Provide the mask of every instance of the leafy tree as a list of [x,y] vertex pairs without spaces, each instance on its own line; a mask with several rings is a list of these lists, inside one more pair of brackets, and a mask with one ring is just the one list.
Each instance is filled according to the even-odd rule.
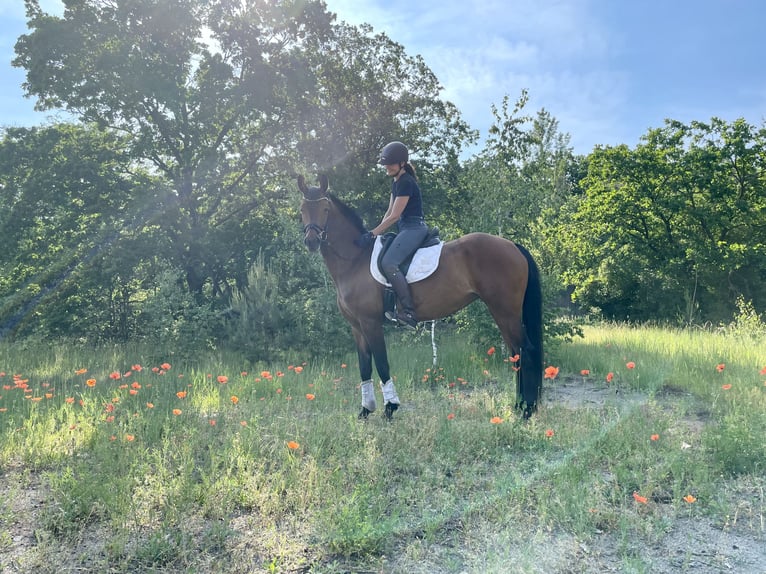
[[766,246],[764,170],[766,159],[766,129],[757,130],[741,119],[729,124],[714,117],[709,124],[696,121],[688,125],[668,120],[664,128],[651,130],[633,151],[626,146],[599,148],[591,154],[584,196],[575,198],[569,216],[555,229],[567,251],[573,255],[573,264],[565,275],[577,298],[584,304],[601,309],[608,317],[642,319],[724,320],[731,317],[737,295],[743,294],[760,309],[766,304],[765,290]]
[[[153,262],[140,256],[156,239],[149,229],[142,236],[136,233],[135,218],[150,219],[151,206],[163,189],[154,179],[137,169],[124,150],[124,139],[86,126],[60,124],[41,128],[15,128],[6,130],[0,144],[0,233],[5,248],[0,255],[0,333],[23,329],[53,334],[67,332],[81,335],[93,328],[118,330],[121,323],[125,330],[129,303],[124,279],[134,280],[139,269],[149,270]],[[138,205],[136,197],[147,201]]]
[[[133,240],[144,243],[141,249],[122,242],[110,244],[119,257],[101,260],[94,280],[112,292],[112,303],[101,309],[109,318],[136,316],[131,307],[158,290],[152,281],[127,273],[131,253],[135,269],[158,265],[164,269],[182,271],[186,288],[202,306],[217,298],[226,305],[231,294],[248,286],[247,271],[261,252],[280,278],[286,293],[301,293],[317,276],[316,266],[298,264],[301,241],[286,245],[283,230],[296,225],[297,197],[293,191],[295,171],[334,171],[333,181],[367,208],[377,201],[378,186],[387,184],[375,161],[383,141],[402,138],[433,165],[444,165],[446,157],[456,157],[466,139],[474,137],[452,105],[439,99],[440,85],[420,57],[409,57],[401,46],[368,28],[338,24],[322,1],[188,0],[67,0],[62,18],[44,13],[37,0],[26,0],[29,33],[18,38],[14,65],[27,69],[26,93],[37,98],[37,109],[63,109],[119,139],[134,172],[144,171],[152,185],[134,187],[122,201],[122,217],[133,222]],[[117,202],[118,193],[105,183],[101,192]],[[129,335],[129,320],[122,321],[121,333]]]

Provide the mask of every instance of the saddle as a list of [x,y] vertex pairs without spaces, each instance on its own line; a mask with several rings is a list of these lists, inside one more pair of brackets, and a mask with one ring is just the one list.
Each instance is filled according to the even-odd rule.
[[[441,242],[439,235],[439,231],[438,227],[432,227],[416,250],[407,258],[400,265],[401,272],[406,276],[415,255],[419,249],[435,246]],[[376,260],[378,269],[382,271],[382,259],[393,241],[398,234],[394,232],[389,232],[381,236],[381,247]]]
[[[431,227],[419,246],[400,266],[401,271],[410,283],[426,278],[436,270],[443,243],[439,236],[439,231],[438,227]],[[395,232],[388,232],[379,238],[378,244],[374,250],[374,256],[371,262],[371,273],[375,279],[386,286],[383,293],[384,313],[388,311],[391,315],[395,315],[395,309],[397,298],[396,294],[388,283],[382,271],[381,262],[385,253],[397,235]],[[414,260],[417,268],[411,269]]]

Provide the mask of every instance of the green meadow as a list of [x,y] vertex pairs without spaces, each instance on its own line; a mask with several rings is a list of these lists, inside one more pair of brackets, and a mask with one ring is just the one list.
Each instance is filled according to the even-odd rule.
[[513,369],[502,350],[473,348],[455,334],[439,338],[435,365],[429,336],[389,334],[389,355],[402,405],[390,423],[384,420],[379,389],[379,411],[363,422],[357,420],[360,398],[356,355],[313,360],[297,355],[282,364],[263,364],[223,353],[180,359],[169,349],[0,346],[0,572],[395,573],[766,572],[766,471],[766,340],[738,333],[603,325],[585,327],[584,337],[549,349],[543,403],[534,418],[524,422],[514,409]]

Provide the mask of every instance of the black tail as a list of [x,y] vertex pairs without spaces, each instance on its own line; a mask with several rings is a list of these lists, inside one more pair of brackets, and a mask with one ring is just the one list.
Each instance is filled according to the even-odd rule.
[[519,407],[523,409],[525,417],[529,417],[536,409],[541,395],[543,376],[543,332],[542,287],[539,269],[532,255],[526,248],[517,244],[518,248],[528,261],[528,280],[522,308],[522,320],[525,330],[525,338],[520,357],[521,365],[518,375],[518,383],[517,390],[519,397]]

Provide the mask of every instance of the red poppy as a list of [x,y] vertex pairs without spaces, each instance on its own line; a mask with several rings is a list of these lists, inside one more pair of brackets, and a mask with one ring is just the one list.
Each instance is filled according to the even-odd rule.
[[487,350],[487,355],[490,356],[494,355],[496,351],[495,347],[493,346]]
[[636,492],[633,493],[633,498],[634,498],[636,502],[643,504],[647,504],[648,500],[646,497],[642,496]]
[[557,367],[551,366],[547,366],[545,370],[544,378],[549,379],[553,379],[557,376],[559,372],[559,368]]
[[631,370],[635,368],[635,362],[631,361],[627,363],[626,362],[626,367]]

